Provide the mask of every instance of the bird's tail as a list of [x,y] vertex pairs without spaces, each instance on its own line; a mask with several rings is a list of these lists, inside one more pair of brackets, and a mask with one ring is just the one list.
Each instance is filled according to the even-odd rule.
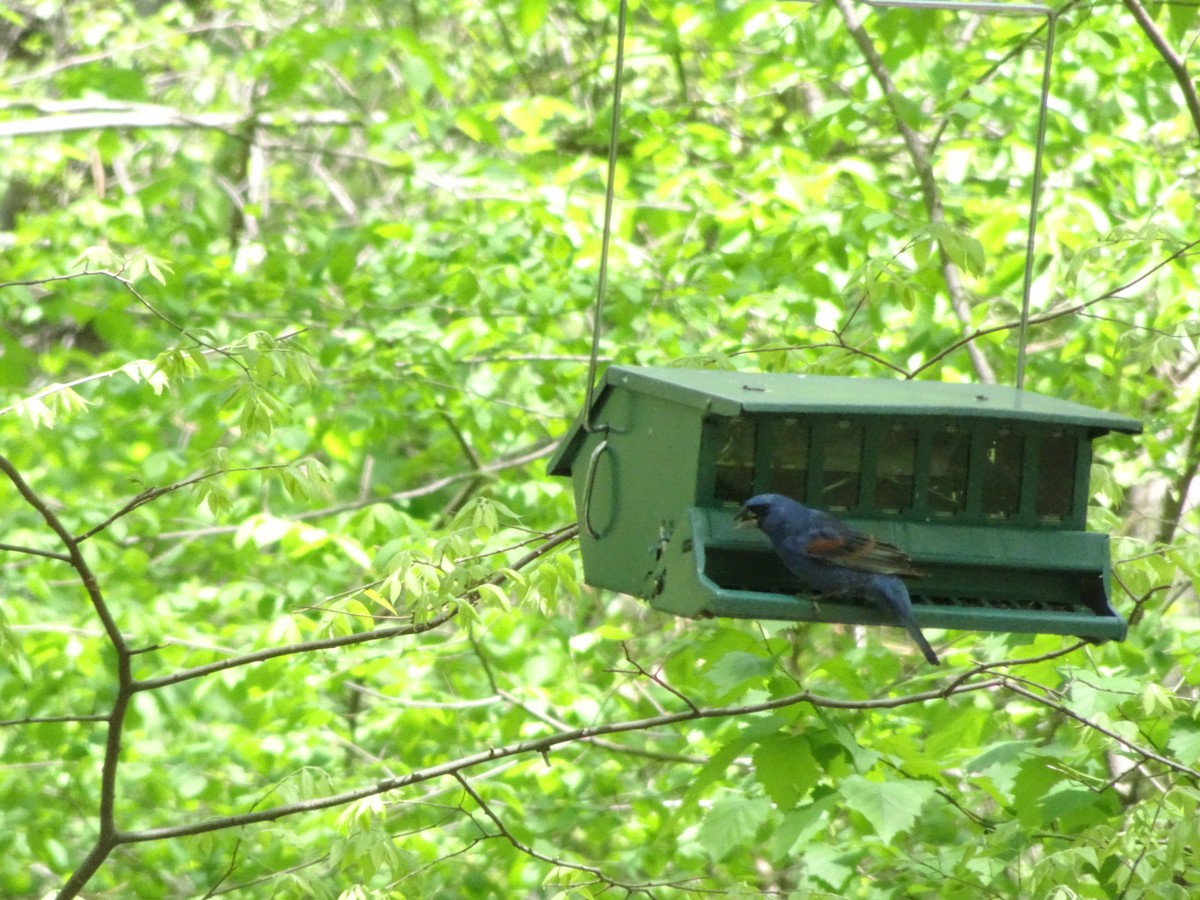
[[922,633],[914,620],[910,615],[904,623],[905,628],[921,650],[927,661],[932,665],[940,665],[940,661],[932,647]]
[[913,615],[911,600],[905,585],[897,576],[879,576],[876,581],[887,603],[922,652],[927,661],[932,665],[941,665],[934,650],[920,630]]

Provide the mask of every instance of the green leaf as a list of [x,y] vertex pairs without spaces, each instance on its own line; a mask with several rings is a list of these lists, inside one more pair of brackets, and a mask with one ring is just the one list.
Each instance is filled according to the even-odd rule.
[[736,851],[742,851],[755,842],[758,830],[766,821],[771,808],[770,801],[765,798],[749,798],[740,796],[726,795],[717,800],[703,818],[698,834],[700,843],[714,860],[719,860]]
[[1193,766],[1200,761],[1200,728],[1181,726],[1177,724],[1168,742],[1168,746],[1175,758],[1186,765]]
[[719,657],[707,671],[707,678],[723,692],[727,693],[743,687],[761,685],[770,677],[776,666],[774,659],[743,651],[730,651]]
[[593,633],[598,637],[604,640],[617,641],[625,641],[629,640],[633,637],[633,633],[621,627],[606,624],[602,625],[595,629]]
[[1052,760],[1036,757],[1022,761],[1014,787],[1013,796],[1020,821],[1027,825],[1043,826],[1042,811],[1038,803],[1056,786],[1066,777],[1055,765]]
[[1002,741],[991,745],[967,764],[967,770],[973,772],[983,772],[996,766],[1004,766],[1023,759],[1029,750],[1038,746],[1041,742],[1037,740],[1019,740],[1015,741]]
[[547,0],[519,0],[517,14],[517,18],[522,35],[529,37],[540,29],[546,17],[548,9]]
[[875,781],[859,775],[850,775],[838,785],[838,789],[850,808],[863,815],[875,832],[887,844],[891,844],[897,834],[910,828],[916,821],[925,803],[934,793],[935,787],[927,782],[903,780]]
[[815,759],[805,737],[777,734],[760,741],[752,755],[757,779],[777,807],[782,810],[790,809],[804,799],[819,780],[822,771]]

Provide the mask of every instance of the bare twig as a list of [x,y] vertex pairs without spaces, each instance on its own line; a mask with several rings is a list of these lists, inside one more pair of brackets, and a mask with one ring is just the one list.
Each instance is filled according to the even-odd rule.
[[[899,94],[884,62],[855,12],[851,0],[833,0],[846,25],[847,29],[860,51],[892,110],[895,126],[903,140],[919,182],[925,207],[931,222],[937,224],[945,223],[944,207],[926,147],[920,136],[905,121],[899,106]],[[962,325],[970,323],[970,304],[959,269],[946,252],[939,239],[937,243],[942,272],[952,308]],[[996,383],[995,375],[982,350],[973,343],[967,343],[966,348],[978,377],[982,383]]]
[[[137,692],[148,691],[226,670],[281,657],[425,633],[439,627],[454,618],[458,612],[458,607],[452,607],[423,622],[373,629],[368,631],[268,648],[248,654],[228,658],[155,678],[140,680],[134,683],[133,690]],[[509,566],[509,570],[519,570],[575,537],[579,531],[575,525],[561,530],[539,547],[524,555]],[[503,583],[507,576],[502,572],[496,572],[483,582],[497,585]],[[474,603],[478,598],[477,589],[473,588],[463,594],[461,599]]]
[[0,471],[6,475],[27,503],[37,511],[67,549],[67,560],[77,572],[96,613],[101,622],[110,641],[119,654],[128,654],[129,648],[108,607],[94,574],[80,551],[78,544],[49,505],[36,494],[6,457],[0,455]]
[[625,659],[635,668],[637,674],[646,678],[684,702],[693,712],[699,711],[697,705],[689,698],[677,689],[667,683],[659,676],[647,670],[632,658],[627,642],[622,641],[621,645]]
[[1031,665],[1069,655],[1082,648],[1088,646],[1089,641],[1081,640],[1073,644],[1035,657],[1015,659],[1008,659],[992,663],[980,663],[964,672],[948,684],[946,690],[951,691],[968,680],[982,673],[1002,668],[1009,668],[1020,665]]
[[107,722],[109,717],[105,715],[95,714],[97,715],[73,715],[59,716],[29,717],[18,719],[0,720],[0,727],[13,726],[21,726],[35,724],[87,723],[98,722]]
[[864,357],[882,368],[889,369],[902,376],[908,377],[908,371],[888,361],[882,357],[860,348],[847,343],[838,336],[838,340],[834,341],[809,344],[732,350],[727,355],[731,357],[747,354],[799,352],[826,349],[839,349],[844,350],[851,354]]
[[[142,51],[174,40],[180,35],[196,35],[225,30],[237,30],[244,29],[253,30],[258,26],[242,21],[230,21],[228,22],[209,22],[167,33],[153,39],[126,45],[116,43],[102,51],[67,57],[33,72],[8,78],[7,83],[14,87],[27,83],[48,78],[60,72],[123,55],[134,56]],[[15,106],[15,102],[4,106]]]
[[[537,709],[500,685],[493,668],[481,644],[474,635],[470,635],[469,639],[476,656],[479,660],[485,675],[496,696],[487,699],[488,706],[496,699],[501,699],[531,716],[559,730],[566,730],[571,727],[564,721]],[[695,765],[703,765],[709,761],[705,758],[685,756],[632,747],[602,738],[590,738],[588,743],[606,750],[667,762]],[[481,701],[470,701],[474,706]],[[397,702],[389,698],[389,702]]]
[[28,555],[39,556],[64,562],[71,563],[71,558],[68,554],[16,545],[4,543],[0,543],[0,551],[5,551]]
[[452,608],[424,622],[374,629],[368,631],[268,648],[248,654],[226,658],[215,662],[173,672],[167,675],[136,681],[133,689],[138,692],[153,690],[223,671],[286,656],[325,650],[405,636],[417,635],[436,629],[457,615],[457,608]]
[[[369,123],[365,118],[339,110],[299,110],[269,113],[193,113],[153,104],[108,104],[106,108],[97,108],[100,104],[54,104],[43,102],[38,105],[39,110],[50,114],[0,122],[0,138],[12,138],[83,131],[118,129],[204,129],[221,131],[234,137],[245,128],[286,129],[297,127],[362,127]],[[90,106],[88,111],[54,112],[63,109],[86,109]]]
[[1100,733],[1134,753],[1148,760],[1152,760],[1167,768],[1189,777],[1200,783],[1200,771],[1199,771],[1137,744],[1114,731],[1075,712],[1062,703],[1037,694],[1006,679],[1002,683],[1004,689],[1024,697],[1033,702],[1051,709]]
[[[137,843],[205,833],[283,818],[291,815],[331,808],[456,773],[486,763],[519,755],[542,754],[560,745],[606,735],[643,731],[690,721],[747,716],[805,703],[818,707],[844,710],[891,709],[946,699],[941,688],[903,696],[861,700],[827,697],[806,691],[753,704],[722,707],[705,707],[644,718],[573,729],[538,738],[492,748],[349,791],[252,812],[215,818],[207,821],[121,833],[120,843]],[[959,686],[954,693],[959,694],[1002,687],[1006,683],[1002,677]]]
[[683,882],[676,881],[640,883],[619,881],[607,875],[598,867],[569,861],[543,854],[517,838],[509,829],[463,774],[456,771],[452,775],[462,786],[464,790],[492,823],[503,838],[519,851],[535,859],[555,866],[572,869],[590,874],[598,881],[611,887],[620,888],[630,893],[645,893],[652,896],[651,889],[660,887],[679,886]]
[[1197,94],[1196,86],[1188,72],[1186,58],[1182,56],[1173,48],[1159,29],[1151,16],[1138,0],[1122,0],[1124,6],[1131,14],[1171,71],[1182,93],[1198,137],[1200,137],[1200,98]]
[[105,529],[118,519],[163,496],[178,490],[218,476],[245,472],[266,471],[289,468],[294,464],[269,464],[260,466],[240,467],[218,470],[206,473],[164,486],[147,489],[134,497],[114,513],[97,525],[75,537],[76,541],[83,542]]
[[69,564],[74,568],[115,652],[117,671],[117,688],[110,712],[105,718],[108,725],[102,766],[98,818],[98,831],[93,847],[60,891],[60,898],[73,897],[79,892],[116,846],[118,833],[115,820],[116,781],[124,719],[134,691],[131,667],[131,651],[108,606],[94,573],[83,556],[79,545],[47,503],[36,494],[8,459],[0,454],[0,469],[9,479],[26,502],[37,511],[66,548]]
[[[711,760],[706,757],[694,756],[651,750],[619,743],[602,738],[593,738],[588,740],[589,744],[609,751],[667,763],[700,766],[706,765]],[[500,689],[498,696],[502,699],[533,717],[557,729],[563,730],[570,727],[568,723],[556,717],[537,709],[510,692]]]
[[[13,281],[0,283],[0,288],[16,286],[33,286],[92,277],[102,277],[111,279],[122,285],[131,296],[150,313],[183,336],[211,352],[224,356],[234,363],[249,377],[251,373],[245,365],[225,348],[212,344],[193,333],[164,314],[146,299],[134,285],[132,280],[118,272],[102,269],[22,281]],[[94,377],[105,377],[112,372],[90,377],[83,380],[90,380]],[[2,136],[4,122],[0,124],[0,136]],[[53,386],[58,390],[63,386]]]
[[[380,503],[393,503],[429,495],[462,481],[479,477],[481,473],[489,475],[512,468],[517,468],[551,454],[557,445],[557,440],[535,446],[511,456],[483,465],[480,469],[462,472],[436,479],[419,487],[395,492],[384,496],[357,500],[315,510],[310,510],[285,517],[288,521],[303,521],[335,515],[356,510]],[[187,539],[196,537],[235,533],[240,526],[214,526],[206,528],[162,533],[153,536],[155,540]]]
[[[1128,289],[1135,286],[1166,266],[1189,254],[1192,249],[1200,245],[1200,238],[1187,243],[1131,280],[1088,300],[1050,310],[1041,315],[1032,317],[1027,321],[1029,326],[1045,323],[1056,319],[1078,314],[1103,301],[1118,298]],[[908,374],[908,378],[913,378],[931,367],[951,353],[965,346],[969,346],[980,337],[995,333],[1020,328],[1020,321],[1015,321],[977,329],[970,334],[951,343]]]

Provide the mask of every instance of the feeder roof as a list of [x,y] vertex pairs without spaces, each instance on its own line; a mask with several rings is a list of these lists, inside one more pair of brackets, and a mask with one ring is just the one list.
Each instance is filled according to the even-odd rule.
[[[655,367],[613,366],[607,368],[594,394],[594,405],[602,402],[606,393],[617,387],[697,409],[706,415],[735,416],[747,414],[794,413],[985,419],[1002,422],[1025,422],[1080,426],[1090,429],[1093,437],[1112,431],[1135,434],[1143,429],[1137,420],[1080,404],[999,385],[942,383],[906,380]],[[583,433],[581,416],[565,437],[549,466],[551,474],[567,474]]]

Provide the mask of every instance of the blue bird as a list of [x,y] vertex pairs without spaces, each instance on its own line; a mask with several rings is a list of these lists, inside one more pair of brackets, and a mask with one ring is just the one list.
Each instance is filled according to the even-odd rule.
[[823,593],[851,594],[864,597],[891,611],[913,639],[931,665],[939,665],[938,657],[916,624],[908,591],[900,576],[918,576],[909,557],[897,547],[860,532],[834,517],[779,494],[761,494],[747,500],[737,517],[740,524],[754,521],[770,540],[774,549],[787,568],[811,588]]

